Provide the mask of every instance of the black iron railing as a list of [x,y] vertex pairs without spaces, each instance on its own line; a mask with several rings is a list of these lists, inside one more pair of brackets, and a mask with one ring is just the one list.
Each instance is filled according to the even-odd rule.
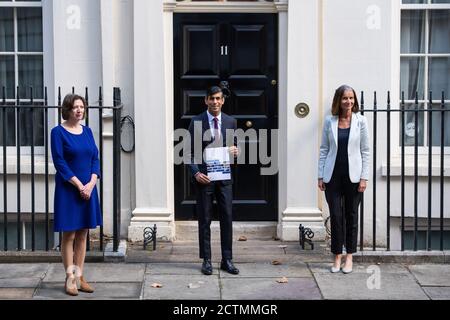
[[[38,101],[33,98],[33,88],[29,88],[30,97],[22,99],[18,96],[19,88],[17,88],[15,99],[6,99],[6,88],[3,86],[0,104],[0,109],[2,133],[0,144],[2,148],[3,162],[3,168],[1,175],[3,182],[3,246],[0,250],[8,251],[8,242],[10,238],[8,231],[8,222],[17,222],[17,251],[22,251],[24,233],[22,227],[23,218],[21,204],[24,193],[21,187],[22,181],[21,164],[23,168],[21,153],[24,147],[30,149],[30,178],[31,192],[25,195],[31,203],[31,250],[36,251],[36,204],[35,141],[36,127],[39,126],[43,136],[42,143],[38,146],[43,147],[44,167],[44,188],[45,208],[39,214],[44,216],[45,227],[40,236],[46,239],[43,250],[50,251],[50,236],[55,235],[50,229],[51,218],[50,213],[49,199],[54,190],[49,190],[49,141],[48,137],[50,121],[49,116],[49,110],[58,110],[57,123],[61,124],[61,109],[62,101],[61,88],[58,88],[58,106],[52,106],[48,104],[47,87],[44,91],[44,99]],[[100,165],[99,194],[101,210],[103,215],[105,201],[111,201],[113,209],[113,251],[117,251],[120,239],[121,175],[120,154],[121,150],[120,135],[120,126],[122,106],[120,88],[114,88],[113,97],[113,106],[105,106],[103,102],[103,94],[101,86],[98,93],[98,105],[89,105],[89,90],[85,88],[85,98],[89,107],[86,112],[85,126],[90,126],[90,115],[97,110],[98,114],[98,142]],[[112,111],[113,127],[113,146],[112,150],[113,172],[103,172],[104,148],[104,119],[103,112],[107,110]],[[16,210],[8,213],[8,175],[15,174],[7,172],[7,164],[8,146],[15,146],[16,151],[13,155],[16,159]],[[111,199],[104,199],[104,174],[112,176],[113,194]],[[31,138],[25,144],[21,136],[24,124],[23,117],[28,116],[26,123]],[[104,237],[103,226],[100,230],[98,250],[104,251]],[[8,221],[8,215],[16,213],[16,221]],[[90,240],[88,234],[87,249],[90,250]],[[61,244],[61,232],[58,239]],[[13,129],[13,134],[6,129]],[[72,88],[72,94],[76,90]]]
[[[386,108],[382,109],[378,108],[377,93],[374,92],[372,109],[366,109],[364,102],[364,92],[361,92],[360,102],[361,106],[361,113],[370,116],[369,122],[372,132],[372,157],[373,177],[371,182],[372,208],[367,208],[363,196],[360,208],[360,250],[364,250],[364,224],[365,210],[372,210],[372,250],[377,250],[377,244],[380,236],[377,232],[377,215],[385,210],[377,208],[377,195],[385,190],[377,190],[377,181],[380,182],[379,171],[380,167],[377,162],[377,147],[385,145],[386,149],[386,182],[386,205],[385,209],[386,219],[386,250],[391,250],[392,241],[391,236],[392,208],[391,188],[393,176],[391,171],[392,161],[391,149],[393,138],[391,132],[393,115],[399,120],[400,135],[399,139],[400,173],[400,249],[405,251],[405,219],[410,215],[413,220],[411,228],[413,243],[411,249],[415,251],[419,249],[418,241],[419,229],[419,171],[419,148],[420,146],[423,156],[427,158],[427,208],[426,237],[426,250],[432,250],[432,244],[437,247],[432,241],[432,227],[433,213],[439,212],[439,223],[438,229],[439,235],[439,250],[449,250],[444,245],[444,210],[450,210],[444,207],[444,197],[445,179],[444,172],[445,136],[446,132],[445,119],[450,109],[446,107],[447,102],[443,91],[439,100],[433,100],[431,91],[427,100],[428,105],[426,109],[421,110],[417,92],[413,101],[408,103],[412,108],[406,108],[404,92],[402,94],[398,109],[391,108],[391,96],[389,91],[387,95],[387,101]],[[413,194],[408,195],[408,201],[413,201],[413,212],[406,213],[405,200],[406,202],[405,188],[407,184],[405,172],[405,159],[407,155],[413,158]],[[433,178],[432,170],[433,144],[440,149],[434,151],[439,157],[439,205],[433,204],[432,198],[433,192],[432,184]],[[407,146],[405,139],[405,119],[408,115],[412,115],[414,119],[413,133],[414,143]],[[423,131],[424,139],[419,144],[419,117],[427,115],[427,136]],[[378,135],[378,121],[379,115],[384,113],[383,120],[385,120],[386,140],[380,141]],[[438,125],[433,119],[433,114],[440,116],[440,141],[433,141],[433,126]],[[410,148],[407,154],[405,148]],[[439,106],[439,108],[432,108],[432,106]]]

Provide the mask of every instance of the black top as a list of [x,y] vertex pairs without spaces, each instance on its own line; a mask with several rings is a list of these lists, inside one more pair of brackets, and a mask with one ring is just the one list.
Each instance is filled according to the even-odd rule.
[[349,138],[350,128],[343,129],[339,128],[338,129],[338,147],[336,161],[335,166],[340,172],[345,173],[343,172],[348,172],[348,142]]

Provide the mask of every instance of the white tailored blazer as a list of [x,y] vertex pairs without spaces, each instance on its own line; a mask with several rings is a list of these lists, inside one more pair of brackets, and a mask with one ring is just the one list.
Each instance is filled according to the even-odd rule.
[[[361,179],[369,180],[369,163],[370,157],[369,134],[367,120],[364,116],[359,113],[352,113],[348,145],[349,177],[352,183],[359,183]],[[338,143],[338,116],[327,116],[325,120],[322,135],[320,150],[318,169],[318,178],[327,183],[331,180],[337,155]]]

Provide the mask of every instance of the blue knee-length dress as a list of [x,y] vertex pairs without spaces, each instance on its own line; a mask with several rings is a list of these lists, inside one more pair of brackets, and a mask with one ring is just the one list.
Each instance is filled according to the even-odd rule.
[[98,152],[92,132],[89,127],[82,126],[82,134],[74,134],[68,131],[63,126],[59,125],[52,129],[51,134],[51,149],[53,161],[56,170],[55,181],[54,208],[54,232],[69,231],[74,231],[82,229],[92,229],[102,225],[102,218],[98,195],[96,186],[93,190],[89,200],[82,199],[77,188],[68,181],[75,176],[85,185],[91,180],[91,175],[96,174],[100,179],[100,166]]

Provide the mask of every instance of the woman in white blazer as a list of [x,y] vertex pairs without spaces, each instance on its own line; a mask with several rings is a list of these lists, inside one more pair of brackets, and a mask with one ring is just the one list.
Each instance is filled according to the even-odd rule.
[[[361,199],[361,194],[365,191],[369,173],[369,159],[370,155],[368,126],[366,118],[359,113],[359,106],[356,94],[353,88],[343,85],[336,90],[333,100],[332,109],[332,115],[326,117],[323,129],[318,168],[318,186],[321,191],[325,191],[326,198],[329,208],[331,220],[331,250],[335,257],[331,272],[335,273],[341,270],[345,273],[352,273],[352,254],[356,252],[357,246],[358,222],[358,209]],[[342,249],[345,243],[346,253],[345,265],[341,268]]]

